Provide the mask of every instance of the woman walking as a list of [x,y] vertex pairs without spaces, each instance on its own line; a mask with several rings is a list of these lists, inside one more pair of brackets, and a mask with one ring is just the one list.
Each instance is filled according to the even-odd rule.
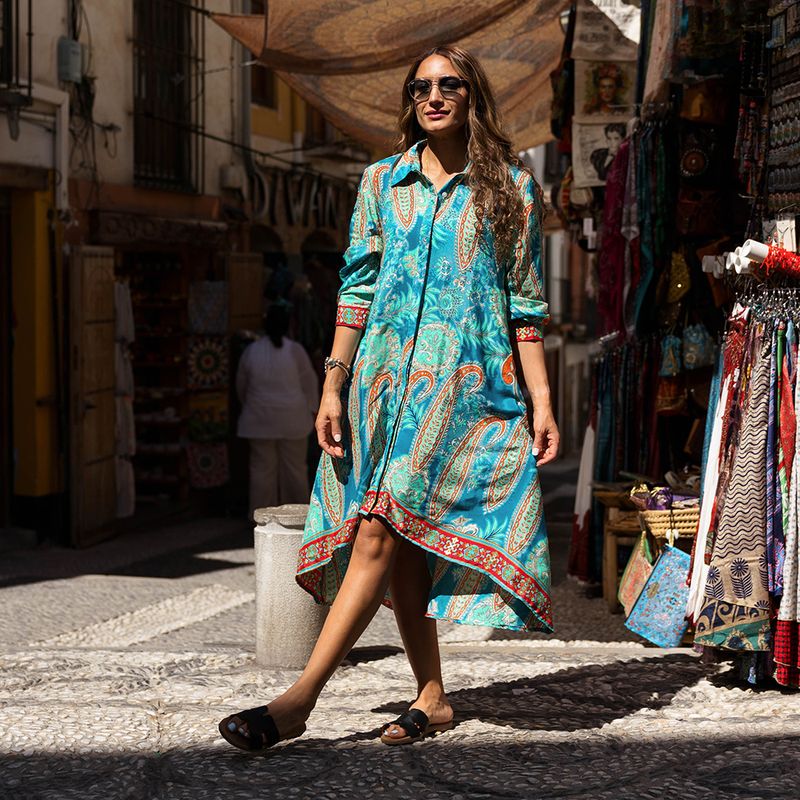
[[[241,749],[258,750],[300,735],[323,687],[384,602],[392,606],[419,692],[409,711],[383,728],[382,742],[401,745],[452,727],[453,711],[444,691],[435,619],[518,630],[551,631],[549,559],[537,467],[555,458],[560,439],[551,408],[541,337],[548,309],[541,296],[541,195],[535,180],[514,155],[500,124],[485,72],[469,53],[458,47],[438,47],[413,63],[407,77],[400,120],[403,153],[368,166],[361,181],[342,276],[336,331],[316,424],[322,455],[310,503],[297,574],[299,584],[332,608],[307,666],[295,684],[268,705],[224,718],[219,727],[224,738]],[[515,367],[515,353],[533,402],[532,432]]]

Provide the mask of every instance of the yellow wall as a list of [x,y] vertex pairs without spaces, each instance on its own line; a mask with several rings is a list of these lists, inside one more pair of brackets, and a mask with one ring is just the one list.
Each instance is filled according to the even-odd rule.
[[256,104],[251,104],[251,129],[253,134],[291,143],[293,131],[305,132],[306,102],[298,95],[283,81],[276,77],[277,89],[277,110]]
[[28,496],[43,496],[61,490],[56,449],[56,411],[54,403],[55,377],[55,364],[51,301],[53,289],[50,273],[47,214],[51,204],[51,193],[16,190],[12,194],[11,222],[12,228],[12,266],[13,306],[16,318],[13,355],[13,437],[17,457],[14,494]]

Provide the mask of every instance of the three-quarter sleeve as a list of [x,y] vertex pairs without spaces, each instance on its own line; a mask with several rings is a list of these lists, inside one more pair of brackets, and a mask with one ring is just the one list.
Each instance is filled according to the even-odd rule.
[[383,250],[383,240],[376,191],[371,178],[371,171],[368,167],[362,177],[350,226],[349,245],[344,257],[344,264],[340,271],[341,285],[338,295],[336,324],[359,329],[365,328],[373,296]]
[[510,317],[514,336],[517,341],[541,341],[543,337],[543,328],[549,317],[548,306],[542,296],[542,237],[539,212],[541,201],[534,179],[526,172],[522,189],[524,208],[524,226],[522,234],[518,240],[508,274],[508,282]]

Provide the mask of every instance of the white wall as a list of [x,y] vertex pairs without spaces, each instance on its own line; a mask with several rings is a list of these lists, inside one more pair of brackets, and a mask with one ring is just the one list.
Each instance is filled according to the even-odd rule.
[[[83,0],[84,13],[80,41],[89,47],[90,57],[88,74],[95,79],[94,122],[119,126],[120,131],[106,133],[95,127],[95,157],[98,181],[116,184],[132,184],[134,168],[133,115],[133,54],[132,50],[133,0]],[[239,88],[239,64],[243,59],[241,48],[220,28],[205,18],[205,128],[208,133],[229,140],[238,140]],[[67,0],[33,0],[33,75],[35,84],[69,92],[70,84],[59,84],[57,70],[57,40],[68,33]],[[11,142],[6,121],[0,113],[0,163],[51,167],[53,163],[53,135],[41,126],[48,122],[35,115],[30,121],[21,120],[19,141]],[[240,161],[238,153],[228,144],[205,139],[204,193],[218,195],[220,166]],[[71,176],[90,177],[86,155],[71,146]],[[237,0],[206,0],[208,10],[232,12]],[[54,119],[55,111],[52,103],[37,102],[33,110]],[[27,70],[27,43],[23,35],[22,66]],[[27,28],[27,19],[23,19],[23,34]],[[27,3],[21,3],[22,11],[26,14]]]

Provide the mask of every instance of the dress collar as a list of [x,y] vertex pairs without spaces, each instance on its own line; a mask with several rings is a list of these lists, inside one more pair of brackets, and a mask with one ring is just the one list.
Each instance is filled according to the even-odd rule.
[[[424,177],[421,164],[421,149],[427,140],[423,139],[417,142],[410,148],[399,156],[394,163],[392,170],[391,181],[391,185],[395,186],[410,174],[415,173],[420,176]],[[463,171],[453,175],[448,183],[454,182],[458,177],[463,176],[467,173],[471,166],[472,162],[468,161]]]

